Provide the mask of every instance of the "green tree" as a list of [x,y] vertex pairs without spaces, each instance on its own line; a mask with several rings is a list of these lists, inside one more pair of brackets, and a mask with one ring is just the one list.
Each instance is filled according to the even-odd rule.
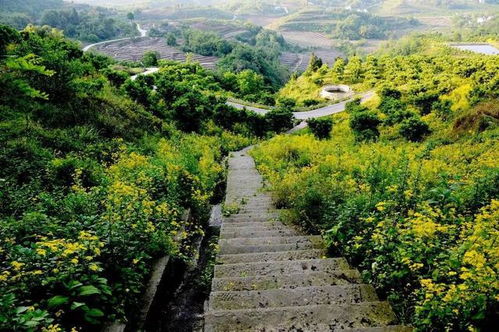
[[260,93],[265,87],[264,77],[260,75],[251,70],[244,70],[238,73],[236,77],[238,89],[242,96],[247,95],[254,95]]
[[422,141],[424,137],[431,133],[431,131],[427,123],[423,121],[418,117],[415,116],[410,118],[403,121],[398,132],[409,141],[417,142]]
[[321,139],[329,139],[331,136],[331,132],[333,128],[333,120],[330,116],[326,118],[322,118],[312,119],[307,120],[307,123],[309,128],[316,138]]
[[132,21],[136,18],[135,17],[134,13],[130,12],[128,12],[127,15],[127,19],[131,21]]
[[311,55],[307,69],[308,72],[315,72],[322,67],[323,63],[322,59],[316,56],[315,53],[312,53]]
[[293,114],[291,110],[287,108],[281,107],[277,108],[272,110],[265,115],[265,117],[269,131],[277,132],[277,133],[293,128]]
[[167,34],[166,38],[166,42],[168,46],[177,46],[177,40],[176,36],[172,33],[171,32]]
[[353,56],[352,59],[351,57],[345,67],[344,73],[344,77],[347,82],[352,83],[358,83],[363,77],[363,73],[362,62],[361,58],[357,56]]
[[158,61],[160,57],[160,56],[159,52],[155,51],[148,51],[143,55],[142,60],[142,64],[147,67],[153,67],[158,65]]
[[378,127],[381,123],[381,121],[375,113],[367,110],[357,111],[351,114],[350,119],[350,127],[354,133],[356,140],[360,142],[365,141],[371,141],[376,140],[379,136],[379,132]]
[[343,81],[344,80],[345,66],[345,61],[343,58],[339,57],[335,59],[335,61],[333,66],[331,70],[333,74],[334,79],[339,82]]

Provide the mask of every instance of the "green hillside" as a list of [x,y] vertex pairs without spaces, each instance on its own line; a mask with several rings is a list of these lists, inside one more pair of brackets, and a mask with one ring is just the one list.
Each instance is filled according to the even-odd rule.
[[[225,157],[228,153],[248,145],[273,132],[287,129],[292,115],[286,110],[277,110],[264,117],[249,112],[232,109],[225,104],[226,96],[240,88],[255,94],[254,76],[247,73],[225,77],[205,70],[197,63],[162,62],[160,73],[131,80],[126,72],[114,69],[116,64],[109,58],[82,52],[78,44],[64,38],[61,32],[47,27],[30,27],[20,32],[6,26],[0,26],[0,83],[4,92],[0,98],[0,297],[0,330],[41,330],[60,331],[74,328],[91,331],[111,320],[136,320],[140,298],[154,260],[166,254],[181,260],[192,255],[192,242],[206,227],[210,204],[217,203],[222,199],[225,179]],[[182,216],[188,209],[193,219],[183,220]]]
[[378,95],[363,105],[356,101],[347,105],[347,112],[333,116],[332,139],[312,129],[321,139],[316,138],[307,130],[294,135],[279,136],[261,144],[253,151],[258,167],[270,183],[276,204],[284,209],[286,218],[313,232],[323,234],[334,253],[345,256],[364,271],[364,280],[375,285],[379,291],[391,301],[401,320],[421,331],[444,330],[460,331],[467,330],[490,331],[497,316],[498,279],[495,271],[499,262],[496,242],[498,237],[499,139],[499,58],[443,49],[432,54],[418,53],[406,56],[370,56],[365,59],[351,58],[348,63],[338,62],[331,68],[324,66],[291,82],[280,94],[287,95],[294,90],[300,99],[315,98],[315,90],[302,87],[319,82],[352,83],[375,89]]

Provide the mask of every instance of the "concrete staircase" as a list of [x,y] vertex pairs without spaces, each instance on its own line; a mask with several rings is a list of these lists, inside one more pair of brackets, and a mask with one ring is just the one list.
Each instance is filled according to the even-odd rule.
[[239,204],[239,212],[223,219],[219,243],[220,249],[205,318],[204,332],[218,331],[348,331],[405,332],[413,329],[396,325],[396,318],[389,304],[379,300],[373,287],[362,283],[358,269],[352,269],[344,258],[326,258],[322,240],[319,236],[305,236],[297,230],[278,221],[276,211],[272,210],[271,197],[262,191],[262,179],[255,168],[254,162],[245,149],[236,153],[230,158],[226,204]]

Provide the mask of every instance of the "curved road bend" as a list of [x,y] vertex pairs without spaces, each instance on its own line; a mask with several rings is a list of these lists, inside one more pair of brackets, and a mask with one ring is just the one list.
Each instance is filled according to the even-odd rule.
[[[83,51],[86,52],[95,47],[95,46],[102,45],[115,42],[133,39],[133,38],[137,38],[135,37],[125,37],[127,38],[122,38],[110,40],[103,41],[88,45],[83,48]],[[148,31],[141,28],[139,24],[137,24],[137,30],[139,31],[140,35],[140,37],[146,37]]]
[[[313,118],[323,117],[344,111],[347,103],[353,99],[350,99],[345,101],[323,107],[313,110],[302,112],[293,112],[294,117],[299,120],[305,120]],[[228,100],[227,104],[238,109],[246,109],[263,115],[269,112],[271,110],[241,104],[229,101]],[[127,37],[129,38],[124,38],[100,42],[89,45],[83,48],[85,52],[98,45],[100,45],[135,38],[133,37]],[[131,80],[135,80],[140,75],[147,75],[155,73],[160,70],[158,67],[152,67],[148,68],[147,67],[145,72],[131,76]],[[365,101],[369,99],[374,95],[374,91],[369,91],[361,95],[361,100]],[[145,37],[147,34],[147,30],[142,29],[138,23],[137,28],[141,35],[141,37]],[[303,122],[298,126],[293,129],[298,129],[307,125]]]
[[[337,113],[344,111],[347,103],[354,99],[350,99],[345,101],[323,107],[313,110],[302,112],[293,112],[294,118],[301,120],[306,120],[311,118],[315,118],[322,117]],[[269,112],[271,110],[256,107],[248,106],[233,102],[228,101],[227,104],[234,107],[238,109],[246,109],[263,115]],[[369,91],[361,94],[361,101],[363,102],[369,99],[375,95],[374,91]]]

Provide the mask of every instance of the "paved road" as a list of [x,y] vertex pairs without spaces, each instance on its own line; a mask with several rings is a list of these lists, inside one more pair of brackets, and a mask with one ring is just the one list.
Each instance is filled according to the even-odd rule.
[[[347,103],[353,99],[349,99],[349,100],[330,105],[313,110],[308,111],[304,112],[294,112],[293,114],[296,119],[302,120],[306,120],[312,118],[316,118],[325,116],[337,113],[344,111]],[[227,104],[234,107],[238,109],[246,109],[263,115],[269,112],[269,109],[258,108],[258,107],[247,106],[234,102],[227,102]],[[361,100],[365,101],[369,99],[374,95],[374,91],[369,91],[361,95]]]
[[147,75],[152,74],[158,72],[160,68],[156,67],[149,67],[151,68],[146,68],[146,71],[143,72],[132,76],[129,78],[133,81],[136,80],[137,77],[143,75]]
[[[351,101],[352,99],[334,104],[330,105],[313,110],[302,112],[294,112],[293,114],[296,119],[301,120],[305,120],[313,118],[323,117],[344,111],[347,102]],[[271,110],[245,105],[239,103],[228,101],[227,104],[238,109],[246,109],[263,115],[269,112]],[[100,42],[86,46],[82,51],[87,51],[93,47],[99,45],[124,40],[132,39],[133,37],[129,38],[124,38]],[[158,67],[152,67],[148,68],[147,67],[145,72],[131,76],[131,80],[135,80],[139,75],[147,75],[155,73],[160,70]],[[364,101],[371,98],[374,94],[373,91],[369,91],[361,95],[361,100]],[[141,38],[147,35],[147,30],[142,29],[138,23],[137,28],[141,34]],[[303,121],[300,128],[306,126]],[[299,128],[297,127],[293,129]]]
[[266,109],[255,107],[245,105],[234,102],[228,101],[227,104],[237,109],[246,109],[254,112],[260,114],[264,115],[269,112],[269,109]]
[[[102,45],[110,43],[112,43],[120,41],[129,40],[137,37],[125,37],[127,38],[122,38],[111,40],[104,41],[88,45],[83,48],[83,51],[86,52],[95,47],[95,46]],[[146,36],[148,31],[141,28],[139,24],[137,24],[137,30],[139,31],[140,35],[140,37],[144,37]]]

